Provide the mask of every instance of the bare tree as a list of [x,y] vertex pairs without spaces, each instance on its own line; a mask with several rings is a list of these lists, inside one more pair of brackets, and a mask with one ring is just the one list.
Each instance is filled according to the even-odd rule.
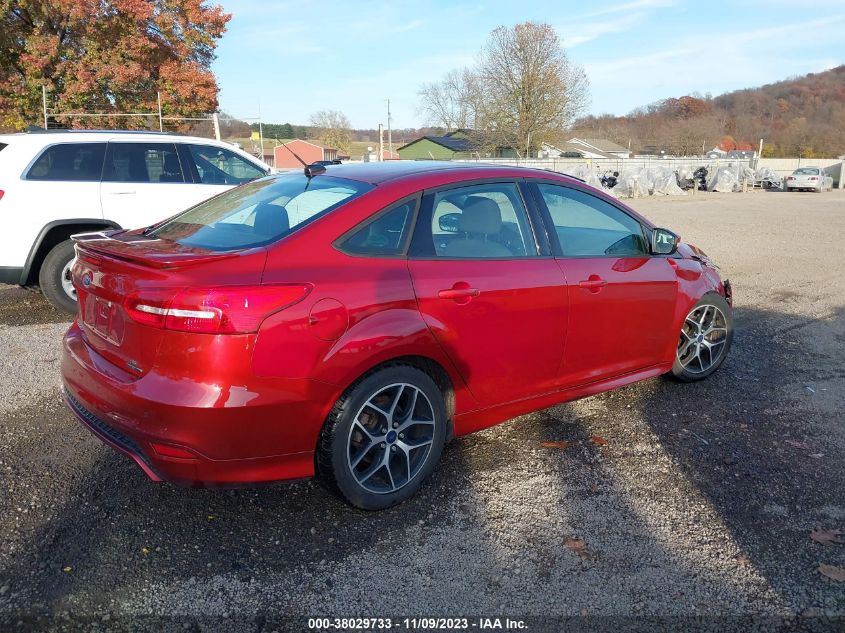
[[310,124],[316,129],[315,132],[318,138],[326,144],[343,152],[348,152],[351,141],[351,123],[347,116],[340,111],[332,110],[321,110],[311,115],[310,120]]
[[589,105],[589,82],[583,68],[571,62],[555,30],[551,25],[526,22],[510,27],[500,27],[494,30],[483,50],[477,71],[484,96],[482,116],[489,131],[497,133],[513,147],[523,149],[527,154],[541,143],[546,134],[568,127]]
[[589,82],[583,69],[570,61],[555,30],[550,25],[526,22],[512,27],[499,27],[491,33],[475,67],[452,71],[439,82],[423,85],[419,92],[420,108],[428,123],[449,129],[468,128],[474,129],[473,139],[478,146],[490,151],[506,145],[528,154],[548,138],[561,134],[589,104]]
[[477,74],[472,69],[465,68],[451,71],[440,81],[423,85],[418,93],[420,99],[419,110],[428,124],[445,128],[449,130],[472,128],[478,124],[477,119],[482,106],[481,91]]

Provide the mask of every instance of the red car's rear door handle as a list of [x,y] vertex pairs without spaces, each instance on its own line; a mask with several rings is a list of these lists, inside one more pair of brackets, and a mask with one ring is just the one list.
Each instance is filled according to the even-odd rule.
[[472,301],[472,297],[477,297],[480,293],[479,289],[470,286],[469,282],[459,281],[453,284],[452,288],[438,291],[438,297],[442,299],[446,299],[454,301],[457,305],[465,305]]
[[450,299],[454,300],[475,297],[479,295],[480,291],[476,288],[466,287],[468,288],[455,288],[440,290],[438,293],[438,297],[444,299]]
[[607,281],[603,279],[597,275],[591,275],[587,280],[583,280],[579,282],[579,287],[587,289],[594,293],[600,291],[603,286],[607,285]]

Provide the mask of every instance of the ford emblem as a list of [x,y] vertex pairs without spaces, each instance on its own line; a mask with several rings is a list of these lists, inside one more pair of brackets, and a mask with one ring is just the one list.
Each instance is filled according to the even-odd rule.
[[83,276],[82,279],[82,283],[85,288],[91,287],[90,286],[92,281],[91,276],[90,274],[86,272]]

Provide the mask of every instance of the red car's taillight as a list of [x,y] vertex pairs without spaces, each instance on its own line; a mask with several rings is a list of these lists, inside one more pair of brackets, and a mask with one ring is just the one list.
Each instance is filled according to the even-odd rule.
[[1,201],[3,197],[5,192],[2,190],[0,190],[0,199]]
[[243,286],[196,289],[189,288],[180,291],[148,290],[128,296],[124,304],[127,313],[136,322],[164,329],[197,333],[230,334],[256,332],[260,324],[268,315],[290,306],[302,300],[311,290],[311,285],[298,284],[292,285]]

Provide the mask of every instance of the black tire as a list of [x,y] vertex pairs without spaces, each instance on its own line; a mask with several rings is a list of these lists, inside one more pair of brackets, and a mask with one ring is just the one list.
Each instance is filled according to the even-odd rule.
[[[714,306],[720,311],[724,319],[724,326],[726,330],[723,343],[720,347],[718,355],[708,368],[695,372],[695,365],[690,361],[685,367],[677,353],[670,375],[682,382],[692,382],[704,380],[718,370],[730,351],[734,330],[731,306],[718,293],[712,292],[704,295],[688,313],[688,317],[695,314],[702,308],[706,306]],[[682,335],[679,331],[679,339],[678,350],[681,351],[683,340]]]
[[64,289],[62,283],[62,275],[67,264],[74,259],[75,254],[72,240],[68,239],[58,244],[50,250],[42,263],[39,273],[39,284],[42,292],[51,304],[59,310],[71,314],[75,314],[77,310],[77,302],[75,296],[70,296]]
[[[416,493],[424,481],[430,476],[439,460],[445,442],[447,430],[447,414],[443,395],[433,379],[420,369],[409,365],[396,364],[384,366],[365,376],[350,387],[334,406],[321,431],[315,458],[318,477],[322,483],[353,506],[366,510],[381,510],[405,501]],[[353,440],[353,425],[356,425],[356,434],[363,438],[356,423],[359,413],[363,414],[370,400],[399,384],[411,386],[424,394],[428,403],[420,399],[420,406],[429,407],[433,422],[430,447],[427,453],[418,458],[406,457],[407,453],[397,451],[392,458],[388,451],[397,449],[391,442],[373,441],[365,445],[372,447],[370,456],[365,449],[358,454],[370,458],[373,466],[384,456],[388,461],[387,471],[376,468],[373,472],[390,476],[390,485],[394,484],[393,475],[389,473],[391,460],[400,459],[410,471],[412,459],[417,459],[411,478],[395,490],[379,492],[371,490],[360,483],[353,472],[350,444]],[[410,411],[407,420],[415,412]],[[380,420],[375,426],[383,425]],[[397,441],[395,432],[393,441]]]

